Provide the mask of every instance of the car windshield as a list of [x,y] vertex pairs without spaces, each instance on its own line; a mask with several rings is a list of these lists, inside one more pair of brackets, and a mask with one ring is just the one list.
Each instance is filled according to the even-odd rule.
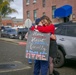
[[28,31],[28,28],[19,28],[18,31]]
[[8,30],[6,31],[8,32],[18,32],[14,29],[10,29]]

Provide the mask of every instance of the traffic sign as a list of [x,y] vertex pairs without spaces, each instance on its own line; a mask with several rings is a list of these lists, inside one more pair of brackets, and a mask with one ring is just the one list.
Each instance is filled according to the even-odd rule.
[[32,21],[30,19],[26,19],[25,22],[24,27],[30,28],[32,25]]

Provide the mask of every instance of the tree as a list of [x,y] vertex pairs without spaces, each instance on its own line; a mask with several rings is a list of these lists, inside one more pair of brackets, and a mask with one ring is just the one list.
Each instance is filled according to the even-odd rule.
[[18,12],[16,10],[11,7],[10,6],[10,2],[15,1],[13,0],[0,0],[0,27],[2,24],[2,18],[5,17],[10,14],[13,13]]

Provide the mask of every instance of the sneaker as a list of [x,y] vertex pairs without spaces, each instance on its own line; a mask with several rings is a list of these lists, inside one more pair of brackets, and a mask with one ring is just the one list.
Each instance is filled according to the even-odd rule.
[[52,75],[54,74],[50,74],[48,75]]
[[55,75],[60,75],[58,71],[54,70],[53,73]]
[[32,64],[32,60],[30,59],[28,59],[28,63],[31,64]]

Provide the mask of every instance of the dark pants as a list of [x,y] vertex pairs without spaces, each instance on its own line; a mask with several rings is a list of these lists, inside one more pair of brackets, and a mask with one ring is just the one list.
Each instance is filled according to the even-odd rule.
[[41,75],[47,75],[49,63],[48,61],[36,60],[34,66],[34,75],[39,75],[39,74],[41,70]]
[[50,40],[50,44],[49,51],[49,56],[53,58],[56,58],[57,56],[57,48],[58,50],[57,44],[55,40]]

